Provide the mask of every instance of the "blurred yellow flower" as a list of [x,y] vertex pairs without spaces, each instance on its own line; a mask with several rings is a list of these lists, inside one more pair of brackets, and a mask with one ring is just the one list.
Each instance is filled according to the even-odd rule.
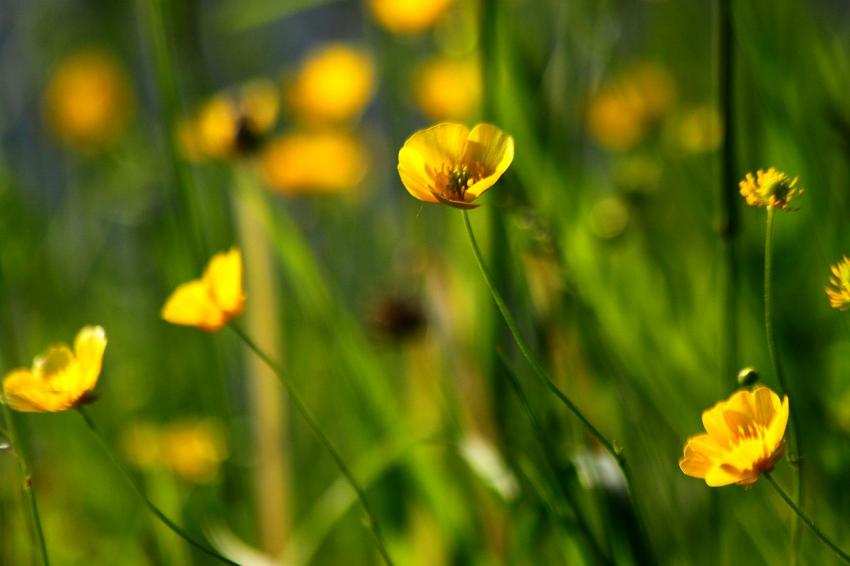
[[380,25],[391,32],[398,34],[414,34],[433,26],[443,15],[455,0],[370,0],[369,4],[373,16]]
[[233,91],[220,93],[210,98],[201,106],[193,117],[184,119],[178,123],[177,136],[179,145],[184,156],[190,160],[201,161],[206,158],[225,159],[255,151],[262,144],[264,136],[275,126],[280,110],[280,98],[275,84],[271,81],[263,79],[257,79],[245,83]]
[[834,288],[825,287],[825,291],[832,307],[841,310],[847,310],[850,305],[850,259],[845,255],[842,260],[837,263],[830,268],[833,275],[828,281]]
[[739,184],[740,193],[746,200],[747,204],[757,207],[765,207],[792,210],[789,206],[792,201],[804,193],[803,189],[797,187],[798,178],[791,179],[785,174],[772,167],[766,171],[758,170],[755,179],[750,172]]
[[477,111],[481,94],[481,74],[479,65],[472,59],[435,58],[425,63],[418,71],[415,81],[415,100],[422,112],[433,120],[457,120],[470,117]]
[[76,150],[84,152],[94,152],[104,149],[119,138],[128,125],[134,106],[134,99],[128,76],[118,62],[108,53],[95,49],[85,49],[67,56],[51,74],[44,96],[44,113],[48,126],[58,141]]
[[496,183],[512,162],[514,154],[514,139],[494,125],[480,123],[471,130],[460,123],[443,122],[415,133],[406,140],[398,155],[398,171],[403,184],[412,196],[426,202],[446,204],[460,208],[471,208],[477,206],[471,203]]
[[234,247],[227,252],[222,252],[213,256],[205,270],[202,277],[179,286],[167,300],[161,311],[162,318],[168,322],[179,325],[193,326],[209,332],[216,331],[242,312],[245,300],[242,283],[242,258],[240,250]]
[[59,344],[51,347],[41,355],[35,358],[31,369],[21,368],[10,371],[4,378],[3,387],[5,402],[13,409],[24,412],[55,412],[65,410],[86,402],[95,386],[101,371],[103,354],[108,341],[103,328],[99,326],[86,326],[80,330],[75,339],[73,352],[66,344]]
[[354,118],[361,113],[371,100],[375,90],[375,71],[374,64],[370,56],[355,47],[341,43],[335,43],[324,46],[308,55],[291,83],[288,95],[288,100],[293,110],[301,120],[309,123],[332,124],[343,122]]
[[686,475],[704,480],[708,486],[715,487],[733,484],[750,485],[757,481],[761,473],[771,471],[775,463],[782,455],[784,447],[784,436],[789,414],[789,401],[787,395],[780,401],[779,396],[767,387],[760,386],[751,390],[742,388],[724,401],[720,401],[702,414],[702,421],[707,433],[690,437],[684,448],[684,456],[679,462],[680,468]]
[[717,109],[712,105],[704,105],[691,110],[683,115],[678,122],[675,133],[676,141],[683,150],[692,153],[705,153],[714,151],[719,148],[723,141],[724,132],[721,116]]
[[283,135],[271,141],[261,155],[260,166],[264,180],[272,188],[281,193],[289,195],[305,193],[334,193],[343,192],[355,187],[362,181],[367,169],[368,158],[364,147],[354,136],[343,132],[327,131],[307,131]]

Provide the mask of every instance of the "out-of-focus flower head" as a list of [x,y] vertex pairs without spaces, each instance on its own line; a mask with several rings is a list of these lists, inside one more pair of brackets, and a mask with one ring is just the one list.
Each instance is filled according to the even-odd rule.
[[261,154],[260,165],[263,178],[270,188],[284,195],[313,194],[335,194],[349,192],[360,184],[366,173],[369,159],[365,148],[360,140],[352,134],[340,131],[307,131],[284,134],[272,140]]
[[752,389],[741,389],[725,400],[719,402],[701,414],[706,433],[689,438],[684,448],[684,456],[679,462],[680,469],[686,475],[704,480],[709,487],[716,487],[733,484],[750,485],[756,482],[762,473],[771,471],[783,453],[785,432],[789,414],[789,401],[786,395],[782,400],[768,387],[759,386]]
[[13,409],[24,412],[56,412],[66,410],[85,403],[91,399],[91,394],[98,380],[101,371],[103,354],[107,344],[107,339],[103,328],[99,326],[86,326],[80,330],[76,337],[73,351],[65,344],[54,345],[33,360],[32,368],[20,368],[10,371],[5,377],[3,383],[4,401]]
[[186,158],[197,161],[208,159],[230,159],[237,156],[251,154],[262,146],[269,131],[275,126],[280,110],[280,98],[277,87],[271,80],[257,79],[245,83],[234,89],[214,95],[201,105],[193,116],[185,118],[178,123],[177,137],[180,148]]
[[419,68],[414,82],[416,103],[424,114],[435,121],[468,119],[478,111],[481,94],[481,73],[479,65],[474,59],[440,57],[428,61]]
[[676,98],[675,84],[667,69],[655,63],[642,63],[634,66],[603,84],[594,95],[590,102],[587,119],[590,134],[601,146],[611,151],[628,151],[642,141],[652,125],[666,115]]
[[747,204],[751,206],[787,210],[796,210],[789,206],[793,200],[800,197],[805,191],[797,186],[798,178],[791,178],[772,167],[765,171],[758,169],[755,178],[750,172],[739,184],[740,193],[746,200]]
[[373,16],[378,23],[390,32],[401,35],[415,34],[423,31],[433,26],[446,12],[455,0],[369,0],[369,5]]
[[696,154],[713,152],[719,148],[723,141],[724,132],[721,116],[716,107],[712,105],[703,105],[685,112],[679,119],[675,126],[674,137],[676,144],[687,152]]
[[321,47],[307,56],[289,85],[287,99],[298,120],[310,125],[330,125],[339,124],[353,119],[362,113],[373,97],[375,90],[375,68],[372,58],[362,50],[344,43],[333,43]]
[[67,55],[50,74],[44,97],[44,114],[49,129],[59,142],[82,153],[96,153],[105,149],[118,140],[126,130],[134,109],[135,101],[129,78],[121,64],[110,53],[94,48],[86,48]]
[[242,258],[240,250],[235,247],[228,251],[216,254],[209,262],[201,278],[182,284],[170,295],[161,311],[162,318],[168,322],[178,325],[193,326],[209,332],[218,330],[243,311],[244,305]]
[[829,279],[829,282],[832,287],[825,287],[825,291],[829,299],[830,304],[833,308],[841,310],[847,310],[850,306],[850,258],[844,256],[841,261],[830,267],[832,275]]
[[421,333],[426,325],[426,315],[420,303],[410,298],[391,296],[386,296],[377,301],[372,308],[370,318],[371,326],[389,338],[401,341],[414,337]]
[[479,124],[471,129],[461,123],[443,122],[415,133],[406,140],[398,155],[398,171],[403,184],[413,197],[426,202],[445,204],[459,208],[475,208],[473,201],[494,185],[511,164],[514,154],[514,139],[492,124]]

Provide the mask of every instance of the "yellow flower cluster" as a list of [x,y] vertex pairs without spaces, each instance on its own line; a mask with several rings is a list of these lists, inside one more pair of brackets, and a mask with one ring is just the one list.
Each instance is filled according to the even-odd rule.
[[792,210],[789,206],[792,201],[803,194],[803,189],[797,187],[798,178],[791,179],[785,174],[772,167],[765,171],[758,169],[755,177],[750,173],[739,183],[740,193],[750,206],[788,210]]
[[832,287],[825,287],[825,291],[828,297],[831,306],[836,309],[843,310],[847,310],[850,305],[850,258],[844,256],[841,261],[830,267],[832,275],[829,279],[829,282]]

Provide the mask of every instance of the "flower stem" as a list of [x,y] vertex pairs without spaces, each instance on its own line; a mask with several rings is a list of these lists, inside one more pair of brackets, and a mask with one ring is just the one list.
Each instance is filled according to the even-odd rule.
[[7,405],[0,398],[0,402],[3,406],[3,410],[6,423],[6,428],[4,435],[11,446],[11,450],[17,461],[23,480],[22,487],[27,499],[35,530],[42,562],[44,566],[50,565],[45,536],[41,521],[28,464],[17,443],[17,436],[15,426],[11,412]]
[[850,564],[850,554],[843,551],[815,525],[811,518],[806,515],[785,491],[780,487],[771,474],[766,472],[762,474],[768,481],[779,495],[794,512],[799,519],[808,526],[815,535],[825,544],[831,549],[846,563]]
[[341,472],[357,495],[363,509],[367,516],[367,523],[375,539],[378,550],[386,564],[390,566],[394,564],[387,550],[376,518],[366,497],[365,492],[356,479],[343,459],[330,440],[324,433],[318,423],[308,410],[290,382],[284,378],[283,369],[238,326],[231,324],[230,327],[254,353],[270,367],[286,390],[293,405],[332,457]]
[[[621,469],[625,478],[627,486],[631,487],[631,474],[622,450],[614,445],[557,386],[547,372],[537,361],[531,353],[530,349],[522,336],[514,319],[507,307],[500,293],[494,284],[491,276],[485,264],[470,223],[467,210],[461,210],[463,217],[467,235],[479,268],[492,297],[518,348],[537,376],[549,390],[560,401],[578,418],[591,434],[617,462]],[[648,540],[645,528],[641,524],[642,535]],[[647,542],[647,551],[651,550]]]
[[[764,283],[764,319],[767,344],[769,356],[783,395],[789,395],[787,383],[781,364],[776,343],[776,339],[773,321],[772,262],[772,246],[775,211],[773,207],[767,207],[765,242]],[[794,467],[796,471],[795,497],[797,505],[802,505],[803,499],[803,475],[802,448],[800,442],[799,421],[795,403],[790,403],[790,416],[794,450]],[[798,521],[793,520],[791,544],[792,552],[792,563],[796,562],[800,544],[801,533]]]
[[155,517],[172,531],[198,550],[223,563],[233,566],[239,566],[239,564],[221,555],[206,545],[196,540],[186,531],[166,516],[148,497],[133,477],[131,473],[115,454],[89,414],[84,407],[80,406],[77,410],[114,464],[122,473]]

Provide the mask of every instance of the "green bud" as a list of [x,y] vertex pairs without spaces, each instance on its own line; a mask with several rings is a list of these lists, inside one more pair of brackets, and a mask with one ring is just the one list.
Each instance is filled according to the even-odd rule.
[[751,367],[747,367],[740,370],[738,374],[737,379],[739,385],[744,386],[749,386],[753,385],[758,382],[759,378],[759,374],[755,369]]

